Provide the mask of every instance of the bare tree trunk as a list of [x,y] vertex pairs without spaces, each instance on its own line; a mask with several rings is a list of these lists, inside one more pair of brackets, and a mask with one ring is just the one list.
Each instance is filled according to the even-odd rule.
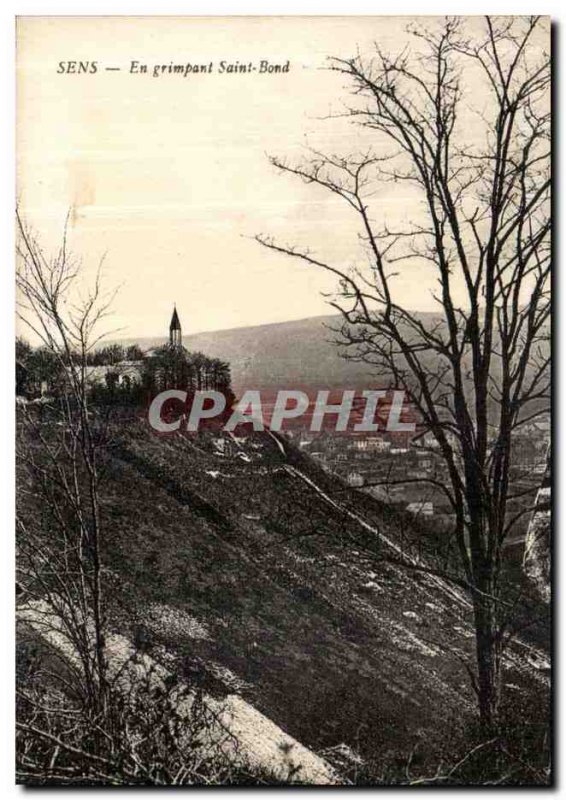
[[474,622],[476,635],[477,685],[478,704],[481,726],[488,731],[492,728],[497,719],[499,703],[500,683],[500,653],[496,607],[496,601],[489,597],[483,595],[490,595],[490,582],[486,581],[483,585],[478,586],[480,593],[476,593],[473,605],[474,611]]

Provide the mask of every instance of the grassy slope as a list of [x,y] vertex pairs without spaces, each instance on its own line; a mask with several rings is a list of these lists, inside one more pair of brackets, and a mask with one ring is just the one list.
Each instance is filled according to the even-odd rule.
[[[468,609],[424,576],[373,557],[350,540],[373,538],[357,522],[335,508],[299,477],[302,473],[339,502],[354,508],[392,540],[396,537],[396,523],[382,506],[339,485],[299,454],[290,454],[298,473],[288,470],[288,460],[267,435],[259,435],[242,446],[243,456],[220,456],[206,439],[160,438],[148,434],[140,425],[122,430],[106,465],[103,491],[109,562],[117,579],[116,601],[125,611],[117,616],[115,625],[132,630],[132,618],[143,621],[148,602],[161,602],[186,611],[209,628],[210,638],[199,641],[154,631],[150,640],[164,643],[181,654],[188,669],[205,664],[203,680],[211,681],[206,665],[219,664],[235,673],[246,685],[242,692],[262,711],[307,746],[321,748],[345,742],[370,758],[385,762],[406,757],[418,740],[423,756],[449,733],[451,743],[471,722],[474,699],[461,659],[474,660]],[[533,678],[532,669],[507,675],[519,702]],[[382,544],[382,555],[391,555],[391,549]]]

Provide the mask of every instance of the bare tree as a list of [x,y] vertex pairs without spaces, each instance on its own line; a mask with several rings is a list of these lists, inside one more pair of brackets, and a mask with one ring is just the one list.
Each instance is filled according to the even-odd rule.
[[[342,314],[341,339],[350,354],[407,392],[426,428],[435,438],[448,475],[446,488],[455,519],[454,535],[463,574],[472,596],[476,635],[477,675],[476,684],[481,722],[488,728],[497,718],[504,619],[501,598],[503,544],[516,519],[509,509],[514,436],[526,423],[548,410],[550,390],[548,331],[550,308],[550,170],[549,53],[535,43],[546,25],[537,17],[485,18],[481,34],[466,35],[465,22],[447,19],[440,25],[412,27],[415,46],[393,57],[376,48],[372,58],[331,59],[330,68],[349,79],[353,100],[344,113],[376,144],[358,157],[313,153],[307,162],[295,165],[272,157],[272,165],[336,196],[356,215],[360,227],[359,241],[367,266],[333,264],[309,251],[258,235],[259,243],[336,275],[340,287],[332,304]],[[395,230],[373,218],[372,193],[380,182],[402,183],[418,193],[414,224]],[[433,275],[438,313],[431,322],[405,306],[397,278],[406,263],[423,265],[423,275]],[[468,135],[468,75],[482,96],[482,110],[475,120],[486,132],[480,143]],[[392,150],[383,156],[382,144],[390,145]]]
[[[87,356],[100,338],[98,329],[108,312],[112,298],[101,289],[100,268],[89,291],[80,282],[80,262],[68,252],[66,225],[59,251],[52,258],[47,255],[18,212],[17,217],[17,270],[18,316],[22,322],[41,342],[57,364],[59,379],[58,396],[47,410],[37,406],[22,406],[19,417],[18,466],[22,474],[18,517],[18,569],[21,587],[28,599],[48,602],[49,613],[64,623],[66,635],[81,661],[82,685],[86,702],[94,715],[103,713],[106,703],[105,612],[102,581],[102,535],[100,518],[98,458],[103,436],[88,402]],[[45,411],[51,424],[44,424]]]
[[17,566],[22,632],[19,637],[17,703],[17,779],[23,783],[77,785],[184,785],[274,781],[272,776],[248,765],[245,759],[235,760],[239,745],[222,720],[223,707],[212,705],[201,690],[192,688],[171,669],[171,658],[157,646],[154,658],[132,648],[124,661],[109,643],[109,596],[119,576],[113,575],[103,560],[103,525],[100,512],[103,453],[110,443],[108,419],[91,401],[87,365],[89,355],[103,335],[99,329],[109,312],[114,293],[104,292],[99,268],[91,288],[87,288],[80,262],[68,252],[66,229],[58,252],[51,259],[18,213],[18,268],[17,272],[18,316],[57,363],[56,395],[20,405],[18,417],[17,456],[18,483]]

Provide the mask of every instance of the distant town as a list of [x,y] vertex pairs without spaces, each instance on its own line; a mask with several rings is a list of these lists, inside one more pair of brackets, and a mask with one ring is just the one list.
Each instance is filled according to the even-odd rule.
[[[440,486],[448,481],[445,462],[439,455],[439,444],[431,433],[418,435],[412,439],[405,433],[384,433],[378,435],[348,436],[330,432],[314,433],[303,432],[293,435],[300,447],[317,461],[326,471],[339,477],[353,488],[358,488],[398,509],[425,517],[432,517],[449,525],[452,519],[452,510]],[[540,486],[547,468],[547,456],[551,433],[550,414],[545,414],[525,424],[514,438],[515,464],[511,478],[517,493],[527,492],[517,505],[517,510],[531,505],[533,497],[526,490]],[[525,516],[523,524],[519,528],[519,535],[515,542],[523,541],[529,517]]]

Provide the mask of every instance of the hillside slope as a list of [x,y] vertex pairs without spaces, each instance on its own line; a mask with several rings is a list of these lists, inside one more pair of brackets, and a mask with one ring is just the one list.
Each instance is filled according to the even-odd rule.
[[[379,771],[392,763],[404,764],[415,746],[423,763],[433,764],[449,734],[451,745],[464,738],[474,721],[474,697],[463,662],[473,665],[474,644],[469,605],[461,591],[433,576],[399,565],[398,524],[388,508],[342,485],[284,442],[266,433],[241,441],[226,438],[223,445],[204,434],[197,439],[151,436],[141,423],[121,427],[104,468],[103,516],[107,533],[107,555],[115,587],[114,627],[147,646],[164,645],[178,654],[180,669],[214,693],[238,692],[297,740],[318,751],[346,744]],[[512,702],[526,714],[534,689],[544,698],[548,689],[544,654],[519,643],[508,654],[505,679]]]

